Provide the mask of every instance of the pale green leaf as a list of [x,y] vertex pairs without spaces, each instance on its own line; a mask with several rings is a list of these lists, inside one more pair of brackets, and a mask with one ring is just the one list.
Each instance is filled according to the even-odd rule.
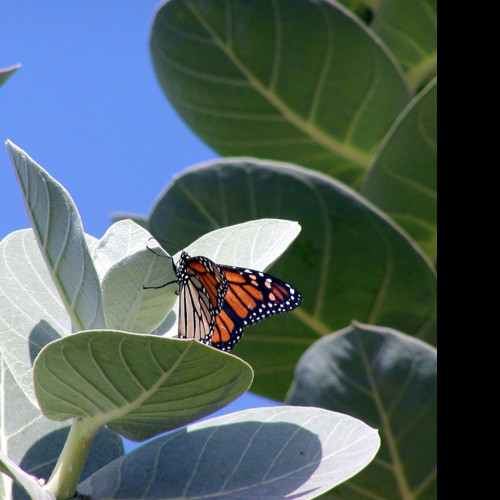
[[122,498],[172,498],[197,499],[201,498],[220,499],[257,498],[261,499],[280,498],[308,499],[313,498],[351,477],[368,464],[379,449],[380,440],[377,431],[349,416],[313,408],[272,407],[246,410],[205,421],[152,441],[110,464],[79,485],[78,489],[98,499],[118,495]]
[[0,312],[0,349],[15,379],[33,405],[37,405],[33,390],[32,365],[40,350],[48,343],[71,333],[71,322],[43,259],[31,228],[11,233],[0,242]]
[[101,283],[110,269],[122,260],[131,256],[137,252],[145,249],[148,245],[152,246],[154,241],[150,233],[130,219],[123,219],[111,225],[103,236],[93,248],[92,257]]
[[41,251],[49,271],[72,322],[74,330],[105,327],[101,299],[101,291],[97,274],[93,265],[78,211],[68,192],[41,167],[22,150],[7,140],[7,148],[22,191],[29,216]]
[[102,282],[103,304],[107,328],[140,333],[150,333],[163,321],[178,299],[174,292],[178,286],[155,289],[143,287],[159,286],[177,280],[171,258],[160,258],[159,251],[168,257],[153,239],[149,232],[128,218],[112,225],[96,246],[93,253],[96,266]]
[[[12,461],[20,466],[23,471],[39,478],[48,479],[63,447],[69,428],[66,423],[50,421],[43,417],[39,409],[30,402],[12,375],[0,354],[0,385],[1,389],[0,406],[0,417],[2,424],[2,431],[0,435],[0,449]],[[123,454],[123,443],[120,437],[105,428],[96,438],[91,449],[81,476],[82,480],[101,468],[108,463]],[[0,498],[10,498],[12,486],[16,500],[27,498],[26,494],[22,493],[19,486],[12,485],[6,476],[0,476]]]
[[[272,266],[288,248],[300,233],[300,225],[295,222],[277,219],[259,219],[214,230],[202,236],[186,247],[185,251],[191,255],[202,255],[211,259],[220,264],[238,266],[263,271]],[[155,213],[155,220],[161,219],[161,214]]]
[[[71,322],[43,258],[32,229],[13,232],[0,242],[0,309],[2,313],[0,317],[0,349],[14,377],[32,404],[37,405],[33,389],[31,369],[35,358],[44,345],[54,340],[71,333]],[[97,240],[89,235],[85,235],[88,247],[92,248]]]
[[[0,489],[10,489],[11,485],[11,478],[21,485],[28,494],[31,500],[55,500],[55,496],[51,493],[43,489],[43,484],[40,484],[35,478],[24,471],[0,451],[0,477],[3,483],[0,487]],[[11,493],[9,491],[4,498],[11,498]],[[7,474],[11,477],[9,478],[4,474]]]
[[77,333],[54,342],[44,348],[35,361],[34,370],[35,391],[42,411],[48,418],[60,421],[77,417],[95,429],[104,424],[121,435],[133,440],[143,440],[201,418],[226,405],[249,388],[253,375],[251,367],[235,356],[219,351],[194,340],[173,339],[107,330]]

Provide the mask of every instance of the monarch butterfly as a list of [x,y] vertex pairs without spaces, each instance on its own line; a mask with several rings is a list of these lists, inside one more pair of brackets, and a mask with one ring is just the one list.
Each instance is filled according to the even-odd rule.
[[245,268],[217,264],[204,256],[190,257],[186,252],[182,252],[178,267],[174,267],[176,274],[176,280],[154,288],[161,288],[175,282],[179,284],[180,303],[179,308],[179,338],[194,338],[218,349],[226,351],[231,350],[242,337],[244,328],[256,323],[273,314],[288,312],[299,306],[302,301],[302,295],[288,284],[266,273]]

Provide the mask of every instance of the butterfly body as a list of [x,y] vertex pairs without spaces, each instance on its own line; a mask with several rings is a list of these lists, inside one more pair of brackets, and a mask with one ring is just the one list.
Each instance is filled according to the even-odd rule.
[[179,307],[179,336],[183,338],[194,338],[205,343],[210,343],[215,324],[216,317],[222,309],[228,284],[224,274],[214,262],[204,257],[197,257],[191,258],[186,252],[182,252],[180,260],[176,270],[176,274],[179,287],[180,302]]
[[179,309],[179,338],[193,338],[224,351],[230,351],[241,338],[245,328],[275,314],[288,312],[301,305],[302,297],[299,292],[283,281],[263,272],[234,266],[220,265],[203,256],[191,257],[183,251],[176,270],[180,298]]

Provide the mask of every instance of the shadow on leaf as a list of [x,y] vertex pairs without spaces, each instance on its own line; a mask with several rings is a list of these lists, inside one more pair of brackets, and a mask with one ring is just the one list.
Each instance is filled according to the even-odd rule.
[[[32,445],[26,453],[19,465],[25,471],[39,478],[43,478],[47,480],[51,474],[65,443],[69,430],[68,426],[49,433]],[[118,436],[108,429],[102,429],[96,438],[89,453],[89,455],[81,475],[82,480],[88,477],[119,456],[123,455],[124,451],[122,440]],[[19,486],[15,484],[13,497],[17,500],[22,499],[29,498],[23,489]]]
[[60,333],[55,330],[47,321],[41,320],[31,330],[29,337],[29,349],[31,362],[32,366],[36,358],[43,347],[53,341],[60,339],[61,337]]
[[297,425],[283,422],[271,423],[249,421],[194,430],[182,429],[149,442],[125,456],[116,460],[78,486],[78,491],[100,498],[113,494],[116,498],[188,498],[205,496],[210,498],[250,496],[254,498],[294,498],[293,494],[307,481],[318,467],[322,459],[321,443],[315,434]]

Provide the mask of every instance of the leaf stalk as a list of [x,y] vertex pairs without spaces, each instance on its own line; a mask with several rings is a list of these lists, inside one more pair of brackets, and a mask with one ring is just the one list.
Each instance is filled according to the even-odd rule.
[[89,420],[75,419],[71,427],[63,449],[56,465],[45,487],[56,496],[57,500],[64,500],[74,496],[77,484],[87,457],[95,437],[102,427],[90,424]]

